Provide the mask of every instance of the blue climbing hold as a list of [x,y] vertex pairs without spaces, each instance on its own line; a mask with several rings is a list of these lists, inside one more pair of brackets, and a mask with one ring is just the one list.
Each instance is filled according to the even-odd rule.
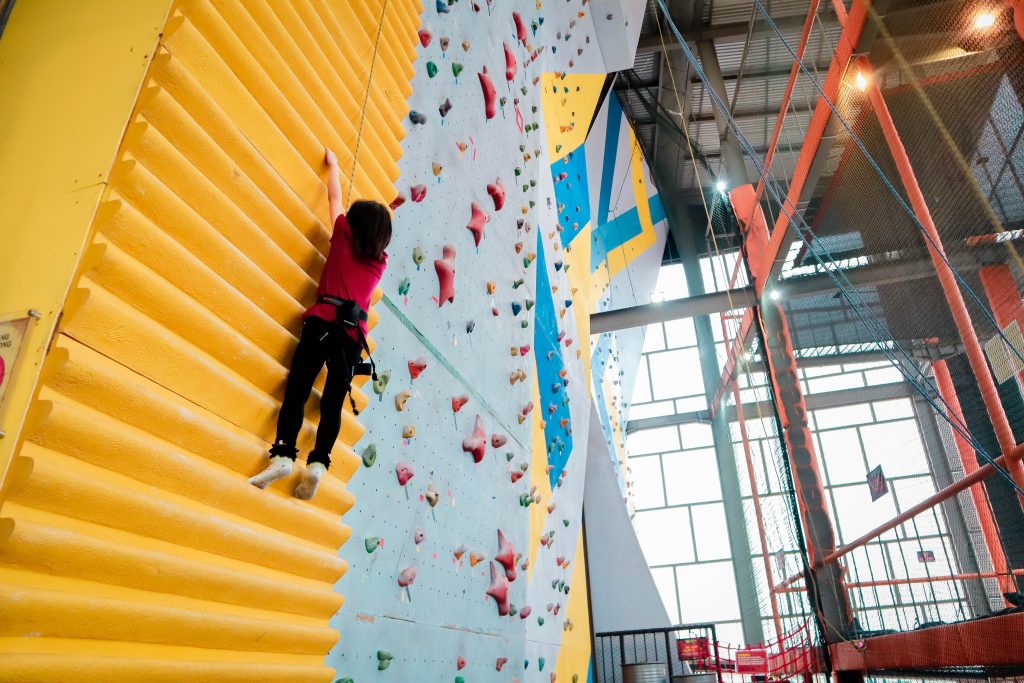
[[520,313],[522,309],[522,305],[517,302],[511,302],[511,309],[514,316],[516,316]]
[[445,0],[436,0],[436,10],[438,14],[446,14],[450,12],[450,8]]

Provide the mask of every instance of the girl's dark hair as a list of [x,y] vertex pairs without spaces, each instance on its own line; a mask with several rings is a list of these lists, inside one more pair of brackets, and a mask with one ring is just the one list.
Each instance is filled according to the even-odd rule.
[[352,231],[352,249],[355,256],[362,260],[379,260],[383,258],[384,251],[390,242],[392,234],[392,223],[388,208],[377,202],[366,200],[358,200],[351,205],[346,216]]

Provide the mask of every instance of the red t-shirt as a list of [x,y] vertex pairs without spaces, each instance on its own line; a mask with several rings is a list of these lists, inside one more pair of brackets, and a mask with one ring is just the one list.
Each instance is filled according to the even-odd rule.
[[[355,301],[365,312],[369,310],[371,294],[379,282],[386,267],[387,253],[385,252],[381,260],[360,260],[353,254],[351,243],[352,239],[351,228],[344,214],[338,216],[331,239],[331,247],[319,283],[318,296],[331,296]],[[325,303],[316,303],[307,310],[303,317],[316,316],[330,322],[336,319],[336,311],[333,305]],[[360,323],[364,335],[368,333],[366,322]],[[348,329],[349,336],[358,339],[354,329]]]

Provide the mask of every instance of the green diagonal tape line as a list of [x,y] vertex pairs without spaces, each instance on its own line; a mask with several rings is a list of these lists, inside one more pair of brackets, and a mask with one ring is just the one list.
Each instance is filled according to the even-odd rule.
[[514,440],[521,448],[530,451],[516,436],[512,430],[506,425],[499,414],[473,385],[469,383],[441,352],[416,326],[385,293],[381,299],[385,305],[445,369],[455,377],[462,385],[499,424],[508,435],[510,439]]

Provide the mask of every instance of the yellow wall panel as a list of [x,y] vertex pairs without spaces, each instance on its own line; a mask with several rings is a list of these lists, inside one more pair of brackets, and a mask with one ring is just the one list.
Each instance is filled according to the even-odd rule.
[[[394,196],[421,5],[411,0],[352,3],[343,1],[183,0],[160,12],[161,41],[146,52],[146,75],[136,65],[132,96],[104,113],[122,132],[116,154],[111,150],[83,209],[67,212],[69,240],[77,230],[79,250],[63,256],[68,266],[36,274],[64,299],[63,317],[42,368],[25,385],[39,384],[0,492],[0,681],[331,681],[324,657],[338,638],[327,622],[344,601],[332,588],[348,567],[337,553],[352,532],[339,518],[357,502],[345,486],[361,464],[352,448],[364,431],[348,407],[330,473],[313,502],[290,497],[298,474],[261,492],[245,480],[263,466],[303,309],[311,303],[330,240],[322,148],[330,145],[339,155],[346,190],[356,160],[353,194],[388,201]],[[43,30],[42,17],[16,14],[9,30]],[[299,445],[309,450],[317,410],[313,400]],[[369,399],[358,388],[353,394],[360,407]],[[102,1],[83,3],[102,16]]]

